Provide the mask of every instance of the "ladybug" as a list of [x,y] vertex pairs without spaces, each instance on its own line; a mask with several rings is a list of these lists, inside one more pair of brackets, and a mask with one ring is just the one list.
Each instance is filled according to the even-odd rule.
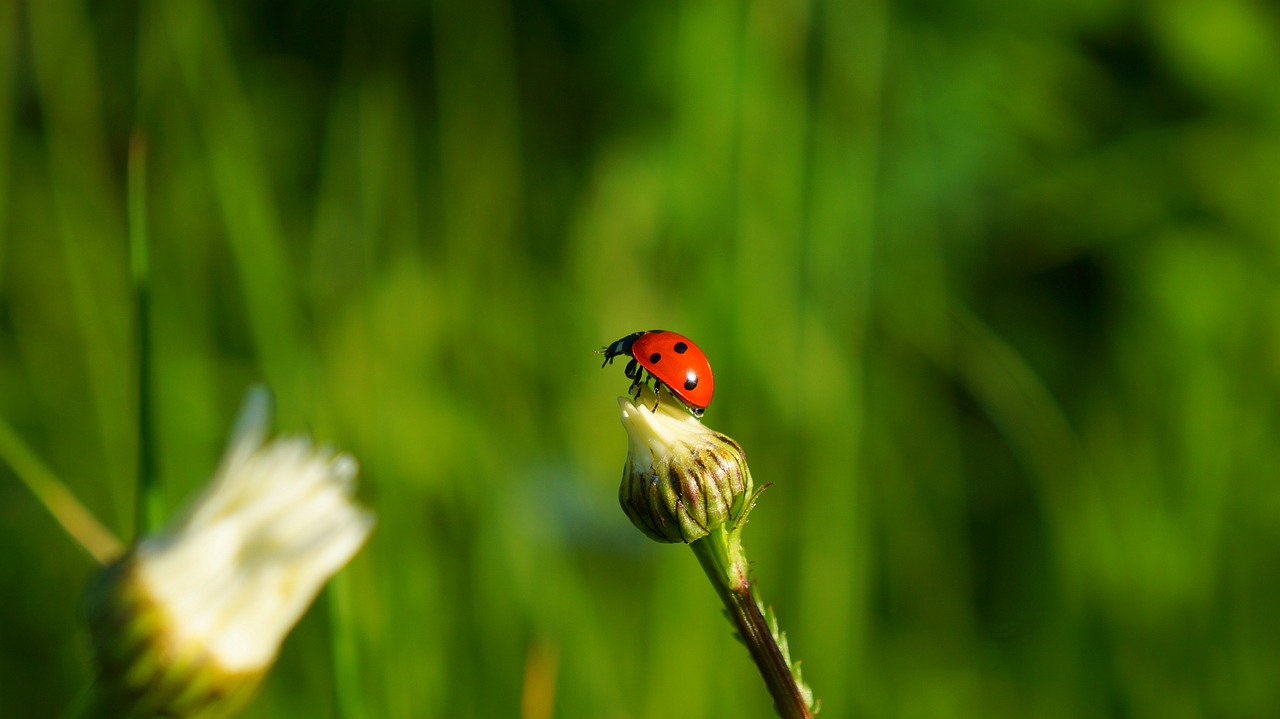
[[632,388],[638,398],[645,373],[664,385],[685,404],[695,417],[701,417],[711,401],[714,389],[714,379],[708,360],[700,348],[689,339],[679,334],[662,330],[638,331],[601,348],[605,358],[602,367],[611,363],[615,357],[626,355],[632,357],[625,368],[625,376],[632,380]]

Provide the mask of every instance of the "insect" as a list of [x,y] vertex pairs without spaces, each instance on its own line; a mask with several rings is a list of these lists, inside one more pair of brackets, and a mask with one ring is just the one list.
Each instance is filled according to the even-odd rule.
[[667,387],[697,417],[701,417],[712,399],[714,388],[714,379],[708,360],[700,348],[689,339],[679,334],[662,330],[638,331],[601,348],[605,358],[602,367],[611,363],[615,357],[626,355],[632,357],[625,368],[625,376],[632,380],[631,388],[637,399],[646,374]]

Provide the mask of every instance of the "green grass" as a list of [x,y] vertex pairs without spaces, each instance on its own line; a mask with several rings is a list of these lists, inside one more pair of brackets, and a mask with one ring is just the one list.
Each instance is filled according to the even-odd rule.
[[[719,391],[705,421],[745,446],[757,483],[771,482],[744,535],[755,573],[828,717],[1259,717],[1277,712],[1279,496],[1280,214],[1279,39],[1269,12],[1252,3],[1039,3],[1010,9],[981,3],[425,3],[0,2],[0,415],[98,517],[124,539],[135,527],[138,371],[129,252],[128,146],[131,133],[145,135],[155,502],[170,513],[211,473],[245,387],[264,380],[276,391],[282,431],[307,431],[361,459],[363,498],[380,516],[375,537],[298,627],[248,717],[518,717],[529,657],[543,678],[553,657],[555,717],[772,717],[766,694],[690,553],[644,540],[616,506],[625,442],[614,401],[627,381],[592,351],[639,328],[665,327],[694,337],[712,359]],[[0,462],[0,704],[13,716],[58,716],[89,674],[76,598],[95,568]]]

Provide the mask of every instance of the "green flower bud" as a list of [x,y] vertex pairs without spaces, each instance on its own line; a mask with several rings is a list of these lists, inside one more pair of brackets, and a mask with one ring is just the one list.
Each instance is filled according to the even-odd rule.
[[156,536],[144,537],[90,585],[85,598],[102,703],[113,714],[183,718],[228,716],[241,708],[275,660],[281,643],[327,581],[359,551],[373,526],[372,516],[352,502],[357,466],[353,457],[314,447],[307,438],[293,437],[264,442],[271,409],[265,391],[251,392],[216,477],[179,520]]
[[644,385],[637,400],[619,397],[622,423],[628,434],[629,447],[619,492],[620,505],[634,525],[652,539],[668,543],[696,541],[728,522],[736,522],[749,508],[753,485],[742,447],[729,437],[706,427],[659,384],[659,397]]

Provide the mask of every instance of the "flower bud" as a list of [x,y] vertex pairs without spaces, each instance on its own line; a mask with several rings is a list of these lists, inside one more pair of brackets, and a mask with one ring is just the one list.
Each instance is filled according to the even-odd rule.
[[175,621],[166,607],[150,596],[138,573],[137,555],[133,550],[104,570],[86,592],[85,600],[101,694],[97,702],[122,715],[178,717],[225,716],[240,709],[252,695],[268,667],[264,666],[237,671],[225,668],[200,639],[183,641],[180,620]]
[[662,542],[694,542],[727,522],[736,522],[749,508],[752,491],[752,480],[741,446],[730,438],[706,427],[659,384],[657,396],[645,385],[636,400],[626,397],[619,397],[623,425],[628,434],[629,448],[619,492],[620,505],[634,525],[652,539]]
[[157,535],[143,538],[104,571],[86,592],[85,601],[103,700],[116,714],[175,717],[226,716],[241,708],[274,661],[283,640],[326,582],[361,548],[372,527],[372,516],[351,501],[357,467],[353,457],[315,448],[303,437],[284,438],[263,444],[271,410],[265,391],[251,392],[216,477],[180,520]]

